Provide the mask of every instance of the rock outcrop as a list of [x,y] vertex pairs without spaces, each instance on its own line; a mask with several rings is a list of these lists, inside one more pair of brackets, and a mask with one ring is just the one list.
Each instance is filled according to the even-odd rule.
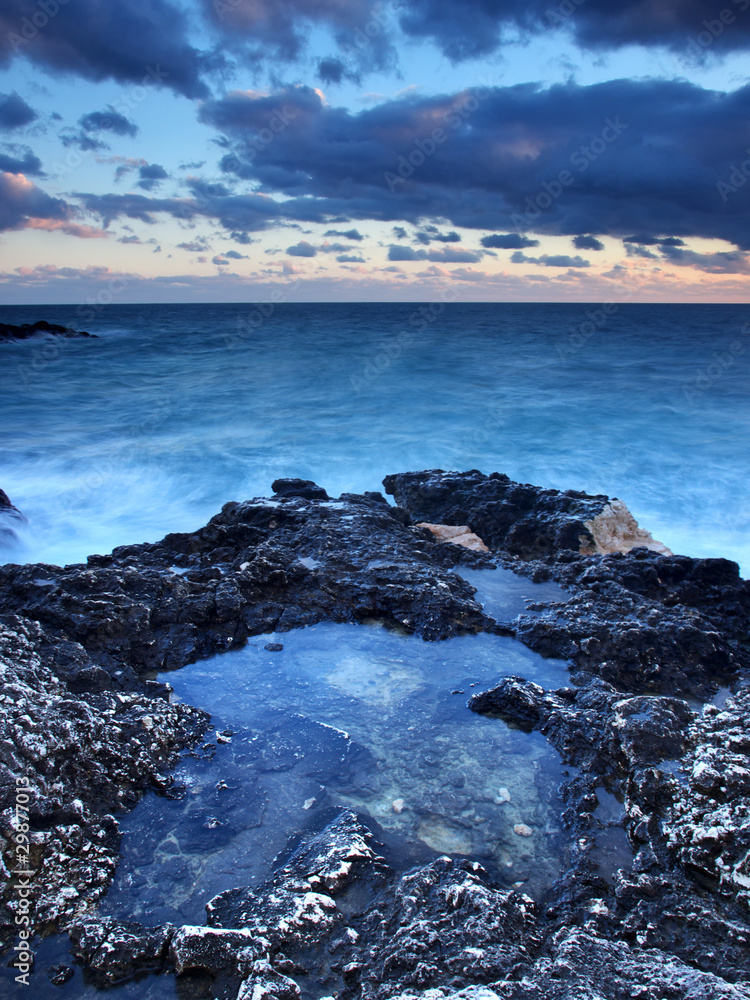
[[57,324],[52,324],[43,320],[28,324],[15,325],[11,324],[0,323],[0,343],[15,340],[24,340],[35,337],[49,335],[67,338],[84,337],[93,338],[97,335],[79,331]]
[[[432,472],[387,477],[397,508],[376,492],[332,499],[310,480],[277,480],[274,497],[229,504],[201,530],[90,557],[86,566],[0,566],[0,844],[7,873],[12,865],[14,788],[19,777],[27,784],[38,878],[34,903],[47,928],[69,928],[78,959],[105,984],[154,968],[210,976],[213,997],[294,1000],[310,990],[345,1000],[557,1000],[631,997],[750,998],[750,685],[750,587],[730,560],[676,557],[649,543],[608,498],[515,485],[505,476]],[[478,630],[514,636],[534,650],[568,660],[571,683],[549,691],[521,677],[506,677],[471,698],[471,709],[544,734],[574,772],[561,790],[568,863],[540,901],[497,885],[476,859],[444,856],[404,873],[391,868],[373,822],[343,810],[306,835],[264,885],[239,885],[209,901],[206,925],[148,927],[98,916],[93,907],[108,886],[117,854],[117,813],[133,806],[145,787],[168,790],[168,771],[179,749],[199,740],[207,723],[200,711],[168,703],[169,690],[148,675],[241,645],[250,636],[324,621],[363,622],[374,619],[435,641]],[[536,580],[556,580],[570,595],[503,622],[486,616],[460,567],[488,567],[494,561]],[[443,541],[426,524],[470,529],[488,546],[488,553]],[[9,881],[3,900],[6,940],[11,937],[14,901]],[[637,542],[633,549],[608,553],[597,523],[620,548],[623,537]],[[731,686],[720,705],[710,703],[720,685]],[[615,802],[620,814],[606,818],[604,800]],[[612,837],[620,846],[615,862],[608,861]]]

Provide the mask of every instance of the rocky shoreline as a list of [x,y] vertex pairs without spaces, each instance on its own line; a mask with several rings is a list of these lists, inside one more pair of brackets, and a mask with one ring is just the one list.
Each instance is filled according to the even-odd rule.
[[[180,977],[208,976],[211,997],[338,997],[342,1000],[461,996],[478,1000],[561,1000],[568,997],[750,998],[750,587],[732,561],[675,556],[638,527],[619,501],[513,483],[504,475],[436,471],[388,476],[384,484],[396,507],[377,492],[331,498],[307,480],[277,480],[273,498],[228,504],[201,530],[90,557],[86,566],[0,566],[0,832],[4,873],[0,930],[6,946],[17,940],[18,899],[12,877],[17,837],[14,796],[21,778],[27,793],[35,928],[69,932],[77,959],[103,984],[167,966]],[[324,622],[367,622],[373,619],[436,642],[472,631],[511,635],[535,651],[569,661],[570,685],[548,691],[520,677],[499,677],[496,687],[473,695],[469,707],[525,730],[539,730],[578,773],[562,789],[570,863],[542,902],[498,886],[474,859],[440,857],[403,875],[392,871],[373,824],[345,809],[306,833],[296,850],[262,887],[238,887],[209,901],[207,925],[145,927],[98,916],[95,907],[111,883],[118,854],[118,814],[132,807],[148,787],[169,794],[169,772],[181,750],[201,740],[209,721],[201,710],[169,702],[169,688],[152,675],[243,645],[251,636]],[[459,571],[500,565],[536,581],[556,580],[571,595],[506,621],[488,617]],[[617,797],[632,858],[611,874],[603,869],[598,790]],[[464,531],[435,532],[444,524]]]

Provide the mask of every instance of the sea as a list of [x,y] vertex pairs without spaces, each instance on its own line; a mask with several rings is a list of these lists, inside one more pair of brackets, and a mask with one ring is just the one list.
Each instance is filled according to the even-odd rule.
[[[0,553],[1,561],[67,564],[123,545],[199,528],[228,501],[269,495],[275,478],[293,476],[316,480],[330,495],[378,489],[385,474],[424,469],[500,471],[521,482],[619,497],[652,534],[679,554],[729,557],[750,571],[748,436],[750,429],[750,307],[734,305],[387,304],[266,304],[5,307],[0,320],[14,324],[44,319],[96,333],[96,339],[42,339],[0,344],[2,428],[0,486],[27,518]],[[323,622],[309,628],[252,637],[245,647],[158,676],[173,685],[174,697],[212,714],[206,742],[177,761],[173,796],[147,792],[135,809],[117,816],[123,836],[119,866],[100,913],[145,924],[204,923],[207,900],[235,885],[261,889],[295,846],[345,807],[359,814],[397,875],[442,854],[478,860],[495,884],[527,894],[541,904],[569,862],[570,840],[561,825],[560,784],[576,775],[543,737],[468,711],[467,698],[513,674],[553,689],[570,683],[566,661],[543,658],[507,636],[479,633],[430,644],[374,622],[361,625]],[[210,1000],[211,978],[144,974],[107,990],[74,960],[65,934],[32,940],[34,996],[41,1000]],[[535,584],[504,569],[462,571],[489,615],[505,622],[543,602],[568,598],[555,583]],[[592,859],[605,879],[632,861],[620,801],[600,786],[592,829],[597,845]],[[302,1000],[322,1000],[343,988],[338,972],[297,977]],[[2,995],[17,1000],[28,994],[6,967]]]
[[248,304],[6,306],[0,318],[10,324],[45,319],[96,334],[98,339],[39,339],[0,345],[0,486],[29,520],[17,544],[0,551],[2,561],[72,563],[122,544],[157,540],[169,531],[195,530],[229,501],[269,495],[274,478],[292,476],[315,480],[332,495],[378,489],[386,473],[426,469],[500,471],[521,482],[620,497],[646,529],[677,553],[733,558],[750,572],[750,471],[750,305],[364,303],[302,304],[263,302]]

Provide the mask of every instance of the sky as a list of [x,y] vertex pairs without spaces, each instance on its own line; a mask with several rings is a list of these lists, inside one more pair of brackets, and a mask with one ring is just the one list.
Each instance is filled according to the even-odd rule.
[[747,301],[750,283],[750,0],[186,0],[0,0],[0,304],[241,301]]

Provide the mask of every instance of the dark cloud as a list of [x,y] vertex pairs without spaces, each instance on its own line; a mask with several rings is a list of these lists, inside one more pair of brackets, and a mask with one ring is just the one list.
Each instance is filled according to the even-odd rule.
[[61,199],[51,197],[26,179],[14,173],[0,173],[0,231],[25,228],[33,219],[61,223],[68,221],[71,215],[71,208]]
[[351,229],[344,231],[331,229],[326,231],[324,234],[325,237],[338,237],[353,241],[361,241],[365,238],[359,233],[357,229]]
[[[686,81],[616,80],[589,86],[566,84],[544,88],[534,85],[479,89],[454,95],[424,97],[412,94],[355,113],[323,103],[315,91],[301,86],[263,97],[238,93],[202,105],[201,120],[222,130],[234,147],[222,162],[226,172],[253,182],[260,193],[285,196],[280,214],[303,221],[324,221],[332,216],[422,225],[424,219],[442,219],[459,228],[504,229],[556,235],[624,236],[637,230],[722,238],[743,247],[750,246],[750,183],[742,185],[739,170],[750,144],[750,85],[729,93],[706,90]],[[278,128],[269,142],[260,141],[271,120]]]
[[338,47],[338,57],[332,56],[319,61],[319,73],[327,73],[331,82],[338,82],[345,76],[356,80],[359,69],[386,68],[394,59],[393,35],[398,26],[394,10],[380,0],[256,0],[249,2],[233,0],[199,0],[208,21],[221,36],[224,45],[258,61],[271,59],[289,61],[297,60],[305,53],[311,27],[318,26],[330,30]]
[[340,84],[345,74],[345,66],[339,59],[331,58],[326,58],[319,61],[318,66],[318,76],[325,85]]
[[159,164],[146,164],[139,167],[139,180],[136,186],[147,191],[151,191],[160,184],[162,180],[166,179],[169,175],[165,169]]
[[539,245],[539,241],[527,237],[516,233],[511,233],[507,234],[496,234],[480,238],[480,242],[482,246],[486,248],[503,249],[522,249]]
[[24,126],[35,120],[39,116],[15,91],[9,94],[0,94],[0,128],[9,130]]
[[405,228],[400,226],[394,226],[392,231],[394,235],[397,239],[402,240],[407,238],[407,232]]
[[627,244],[638,244],[642,246],[650,246],[659,245],[679,247],[684,245],[684,240],[674,237],[659,237],[641,234],[625,237],[623,237],[623,242]]
[[123,244],[140,244],[143,242],[136,235],[120,236],[117,241]]
[[4,144],[0,149],[0,171],[33,176],[43,176],[42,163],[29,147],[15,144]]
[[91,112],[81,117],[78,123],[85,132],[95,132],[104,131],[123,136],[127,135],[134,136],[139,132],[138,127],[126,117],[110,106],[106,110]]
[[306,241],[302,241],[297,244],[287,247],[286,251],[289,255],[293,256],[310,258],[316,256],[317,252],[316,248]]
[[482,253],[468,250],[446,247],[432,250],[416,250],[410,247],[392,243],[389,248],[388,259],[392,261],[423,261],[427,260],[440,263],[476,263],[482,259]]
[[249,259],[247,255],[242,254],[237,251],[233,249],[231,249],[224,252],[223,255],[224,257],[232,259]]
[[198,240],[182,242],[176,245],[179,248],[189,252],[204,253],[208,250],[207,242],[203,239]]
[[593,236],[589,235],[578,235],[573,238],[573,243],[576,249],[588,251],[601,251],[605,249],[604,244]]
[[519,35],[526,38],[560,29],[582,47],[593,49],[614,49],[633,44],[664,47],[698,57],[705,51],[738,51],[750,48],[750,14],[737,3],[724,4],[731,18],[729,25],[718,20],[723,5],[710,0],[612,0],[568,0],[564,2],[545,0],[527,0],[522,4],[514,0],[464,0],[459,4],[451,0],[409,0],[402,7],[401,26],[411,36],[432,39],[453,62],[494,52],[507,39]]
[[461,238],[454,230],[448,233],[441,233],[435,225],[429,225],[416,232],[414,237],[416,241],[423,245],[428,245],[433,241],[448,243],[455,242],[460,242]]
[[365,259],[361,256],[357,255],[346,254],[342,254],[336,257],[337,262],[344,263],[365,263]]
[[242,245],[247,245],[256,242],[251,238],[247,232],[239,232],[235,231],[230,233],[230,238],[236,242]]
[[566,268],[586,268],[590,267],[590,262],[579,256],[572,257],[567,255],[552,255],[544,254],[538,257],[531,257],[526,255],[521,251],[517,251],[512,254],[511,259],[512,263],[532,263],[547,267]]
[[208,89],[200,74],[207,66],[207,60],[188,43],[188,18],[181,9],[166,0],[121,0],[105,3],[100,0],[80,0],[60,5],[53,15],[48,15],[36,0],[4,0],[0,9],[0,66],[7,66],[16,56],[23,56],[39,67],[53,74],[72,74],[93,81],[112,79],[122,83],[145,87],[164,85],[190,98],[207,97]]

